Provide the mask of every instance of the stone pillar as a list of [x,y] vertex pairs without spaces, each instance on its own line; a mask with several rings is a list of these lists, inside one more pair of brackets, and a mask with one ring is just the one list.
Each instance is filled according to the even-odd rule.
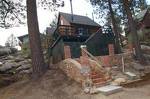
[[109,44],[108,46],[109,50],[109,55],[112,56],[115,54],[114,45],[113,44]]
[[64,57],[65,59],[70,58],[71,58],[71,55],[70,46],[65,45],[64,48]]

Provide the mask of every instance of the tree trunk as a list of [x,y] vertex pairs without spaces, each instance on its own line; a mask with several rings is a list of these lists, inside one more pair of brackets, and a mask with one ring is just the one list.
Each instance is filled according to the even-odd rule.
[[118,31],[117,32],[117,27],[115,19],[113,10],[111,4],[112,0],[108,0],[109,9],[111,17],[111,19],[113,27],[113,31],[115,34],[115,41],[116,47],[118,51],[118,53],[121,53],[121,50],[119,36],[120,38]]
[[133,33],[131,34],[132,36],[132,43],[134,44],[135,50],[135,54],[137,59],[141,62],[145,61],[143,60],[143,56],[141,51],[141,47],[139,41],[138,34],[137,36],[136,24],[134,20],[133,19],[129,4],[128,0],[123,0],[123,6],[126,12],[128,20],[129,28],[130,26],[130,33]]
[[38,23],[37,13],[36,4],[36,0],[27,0],[27,21],[28,27],[29,39],[30,43],[31,55],[32,61],[33,75],[33,79],[36,79],[44,73],[46,69],[46,66],[44,62],[44,59],[41,46],[41,42]]

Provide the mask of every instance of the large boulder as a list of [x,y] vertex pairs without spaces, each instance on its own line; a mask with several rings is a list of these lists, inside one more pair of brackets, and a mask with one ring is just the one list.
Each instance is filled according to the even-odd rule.
[[32,67],[31,69],[23,70],[18,73],[22,74],[31,74],[32,72]]
[[30,69],[31,68],[31,64],[25,64],[21,66],[16,69],[16,71],[19,71],[17,72],[24,70]]
[[142,45],[141,44],[141,49],[148,50],[150,50],[150,46]]
[[150,56],[150,46],[142,45],[141,46],[142,52],[145,54],[149,54]]
[[19,56],[18,55],[15,59],[15,62],[20,62],[25,60],[23,57]]
[[18,65],[14,62],[7,62],[0,67],[0,72],[6,72],[6,71],[16,67],[18,67]]
[[2,64],[4,63],[0,62],[0,66],[4,65]]
[[9,48],[3,47],[1,48],[0,49],[0,56],[7,55],[11,53],[11,49]]
[[143,71],[144,70],[144,66],[138,63],[133,62],[131,63],[133,68],[138,71]]
[[7,57],[8,60],[12,60],[16,58],[15,57],[10,55],[8,56]]
[[124,78],[117,78],[110,84],[115,85],[120,85],[126,82],[127,80]]
[[21,65],[25,65],[31,63],[27,60],[23,60],[25,61],[21,61],[17,63],[17,64],[21,66]]
[[13,54],[17,52],[18,50],[16,48],[8,47],[2,47],[1,45],[0,50],[0,56],[11,54]]

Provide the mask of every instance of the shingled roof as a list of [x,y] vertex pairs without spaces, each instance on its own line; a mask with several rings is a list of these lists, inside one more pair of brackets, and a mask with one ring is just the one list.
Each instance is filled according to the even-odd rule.
[[24,35],[18,37],[18,39],[22,42],[23,42],[23,38],[30,36],[27,34]]
[[71,23],[78,24],[87,25],[94,26],[98,26],[99,28],[100,25],[93,21],[93,20],[86,16],[77,15],[73,14],[73,22],[72,19],[72,14],[65,13],[61,12],[59,12],[59,15],[62,15],[65,19]]
[[56,27],[47,27],[46,30],[46,32],[49,36],[53,34],[56,29]]

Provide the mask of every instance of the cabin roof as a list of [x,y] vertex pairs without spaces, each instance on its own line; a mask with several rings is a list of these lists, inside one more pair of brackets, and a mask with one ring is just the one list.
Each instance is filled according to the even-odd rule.
[[28,37],[28,34],[24,34],[26,35],[19,36],[18,39],[22,42],[23,42],[23,38]]
[[96,26],[100,27],[101,26],[97,23],[93,21],[93,20],[86,16],[77,15],[73,14],[73,22],[72,19],[72,14],[65,13],[61,12],[59,12],[59,17],[61,15],[69,22],[75,24],[80,24],[85,25]]
[[51,35],[55,32],[56,28],[57,27],[47,27],[46,29],[46,33],[49,35]]
[[[23,41],[23,39],[27,37],[28,38],[29,38],[29,34],[27,34],[17,37],[22,43]],[[40,38],[43,39],[45,35],[40,33]]]

